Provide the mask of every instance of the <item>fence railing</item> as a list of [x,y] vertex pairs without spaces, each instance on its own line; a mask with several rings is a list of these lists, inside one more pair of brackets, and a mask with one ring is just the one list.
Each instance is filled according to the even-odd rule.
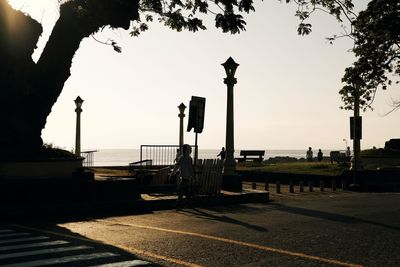
[[199,187],[198,194],[215,195],[219,195],[221,191],[222,183],[222,175],[223,161],[219,159],[205,159],[203,160],[199,160],[197,164],[199,171],[196,182]]
[[[140,162],[145,162],[149,160],[151,160],[153,167],[154,165],[158,166],[161,166],[174,165],[177,157],[177,153],[179,148],[179,145],[141,145],[140,150]],[[194,151],[195,145],[191,145],[193,151]],[[194,155],[194,153],[191,154]]]
[[83,166],[83,167],[88,168],[89,168],[93,167],[94,163],[94,153],[98,151],[96,150],[92,150],[94,151],[85,151],[81,152],[81,157],[84,157]]

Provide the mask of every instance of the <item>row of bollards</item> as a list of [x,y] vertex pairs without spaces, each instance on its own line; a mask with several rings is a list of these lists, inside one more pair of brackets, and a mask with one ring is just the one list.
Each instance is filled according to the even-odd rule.
[[[290,194],[295,192],[295,187],[293,181],[289,181],[289,190]],[[336,180],[332,180],[331,182],[331,186],[330,187],[332,191],[336,191],[337,189],[337,184]],[[319,189],[322,193],[323,192],[325,191],[325,181],[321,180],[319,185]],[[308,181],[308,191],[310,192],[314,192],[314,186],[312,181]],[[276,183],[276,193],[281,193],[281,184],[278,180]],[[304,182],[300,180],[299,185],[299,192],[304,192]],[[269,192],[269,183],[265,181],[265,186],[264,190]],[[345,180],[342,180],[342,184],[341,189],[344,190],[346,189],[346,185]],[[254,181],[252,184],[252,189],[256,189],[257,184]]]

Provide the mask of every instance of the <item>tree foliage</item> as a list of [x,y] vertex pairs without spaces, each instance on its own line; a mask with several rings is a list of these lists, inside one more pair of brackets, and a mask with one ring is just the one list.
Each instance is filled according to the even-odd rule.
[[342,80],[345,84],[340,91],[344,104],[343,108],[348,109],[353,109],[355,88],[358,88],[360,95],[360,105],[365,109],[371,106],[378,88],[385,89],[394,83],[398,83],[398,79],[400,75],[400,1],[396,0],[372,0],[368,5],[367,9],[361,12],[353,23],[354,30],[352,34],[355,41],[355,46],[353,50],[357,58],[353,65],[345,70],[345,74]]
[[[33,150],[38,149],[42,146],[41,131],[45,127],[46,121],[64,86],[65,81],[69,78],[72,60],[81,43],[82,39],[92,35],[104,27],[130,29],[133,36],[138,35],[149,28],[149,22],[157,20],[167,27],[177,31],[187,30],[193,32],[206,29],[202,19],[206,16],[210,16],[214,18],[216,28],[221,29],[225,33],[238,34],[246,29],[245,14],[255,11],[253,0],[59,0],[60,6],[60,17],[56,23],[39,59],[35,64],[32,59],[32,54],[42,30],[40,23],[19,11],[13,10],[6,0],[0,0],[0,123],[3,127],[0,136],[1,153],[8,155],[12,152],[19,153],[23,150]],[[302,35],[311,33],[311,24],[307,22],[310,14],[318,10],[322,10],[331,14],[341,21],[343,16],[348,17],[351,13],[352,5],[351,0],[285,0],[286,3],[294,3],[299,7],[295,15],[300,19],[298,33]],[[108,43],[116,52],[121,52],[121,48],[112,39]]]
[[[255,9],[253,0],[154,0],[141,0],[139,11],[140,16],[133,26],[132,35],[137,36],[142,32],[146,31],[149,27],[147,23],[153,20],[155,15],[159,22],[172,29],[179,31],[183,30],[196,31],[206,29],[200,14],[210,14],[214,16],[215,22],[215,27],[221,29],[224,34],[228,32],[234,34],[239,33],[246,30],[246,23],[242,15],[256,10]],[[350,17],[354,15],[352,12],[353,5],[351,0],[285,0],[286,3],[295,3],[298,7],[295,16],[299,17],[300,22],[298,26],[298,34],[303,35],[309,34],[312,30],[312,25],[307,21],[313,12],[320,11],[326,12],[334,16],[341,22],[343,16]]]

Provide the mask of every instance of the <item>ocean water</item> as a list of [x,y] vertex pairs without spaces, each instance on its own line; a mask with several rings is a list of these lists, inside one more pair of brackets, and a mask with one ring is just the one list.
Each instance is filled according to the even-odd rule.
[[[94,154],[93,161],[94,159],[94,166],[123,166],[127,165],[132,162],[140,161],[140,149],[98,149]],[[264,158],[267,159],[271,157],[276,157],[278,156],[283,157],[287,156],[297,158],[305,158],[306,149],[304,150],[265,150],[265,154]],[[198,155],[199,159],[205,159],[216,158],[221,149],[199,149]],[[326,150],[322,150],[324,156],[329,156],[330,150]],[[239,156],[240,151],[239,149],[235,151],[235,158],[241,157]],[[317,156],[317,151],[314,149],[314,156]],[[146,159],[145,153],[143,153],[143,159]],[[149,155],[146,157],[149,158]],[[193,152],[192,155],[193,158]]]

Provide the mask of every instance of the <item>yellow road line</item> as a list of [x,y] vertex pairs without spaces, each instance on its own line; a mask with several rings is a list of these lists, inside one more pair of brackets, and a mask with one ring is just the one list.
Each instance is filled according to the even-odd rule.
[[238,245],[257,249],[269,252],[277,253],[289,256],[299,257],[301,258],[337,265],[351,267],[363,267],[363,265],[355,264],[344,262],[337,260],[320,257],[296,252],[292,252],[287,250],[279,249],[271,247],[245,242],[230,239],[203,234],[184,231],[168,229],[164,228],[149,226],[142,225],[130,223],[126,223],[115,221],[98,219],[96,221],[108,223],[117,224],[124,226],[130,226],[138,228],[154,230],[184,235],[197,237],[206,239],[219,241]]
[[[134,254],[138,254],[144,256],[161,260],[183,266],[192,267],[204,267],[200,265],[180,260],[180,259],[173,258],[161,255],[131,247],[119,244],[110,244],[113,246],[129,252]],[[25,229],[58,236],[65,237],[82,241],[94,243],[104,245],[111,245],[100,241],[87,238],[83,237],[77,237],[72,235],[51,231],[34,228],[21,225],[13,224],[12,226]]]
[[134,248],[125,246],[123,245],[116,245],[120,248],[131,252],[137,254],[139,254],[150,257],[150,258],[154,258],[169,262],[179,265],[191,267],[203,267],[203,266],[196,264],[188,262],[183,261],[178,259],[160,255],[149,252]]

